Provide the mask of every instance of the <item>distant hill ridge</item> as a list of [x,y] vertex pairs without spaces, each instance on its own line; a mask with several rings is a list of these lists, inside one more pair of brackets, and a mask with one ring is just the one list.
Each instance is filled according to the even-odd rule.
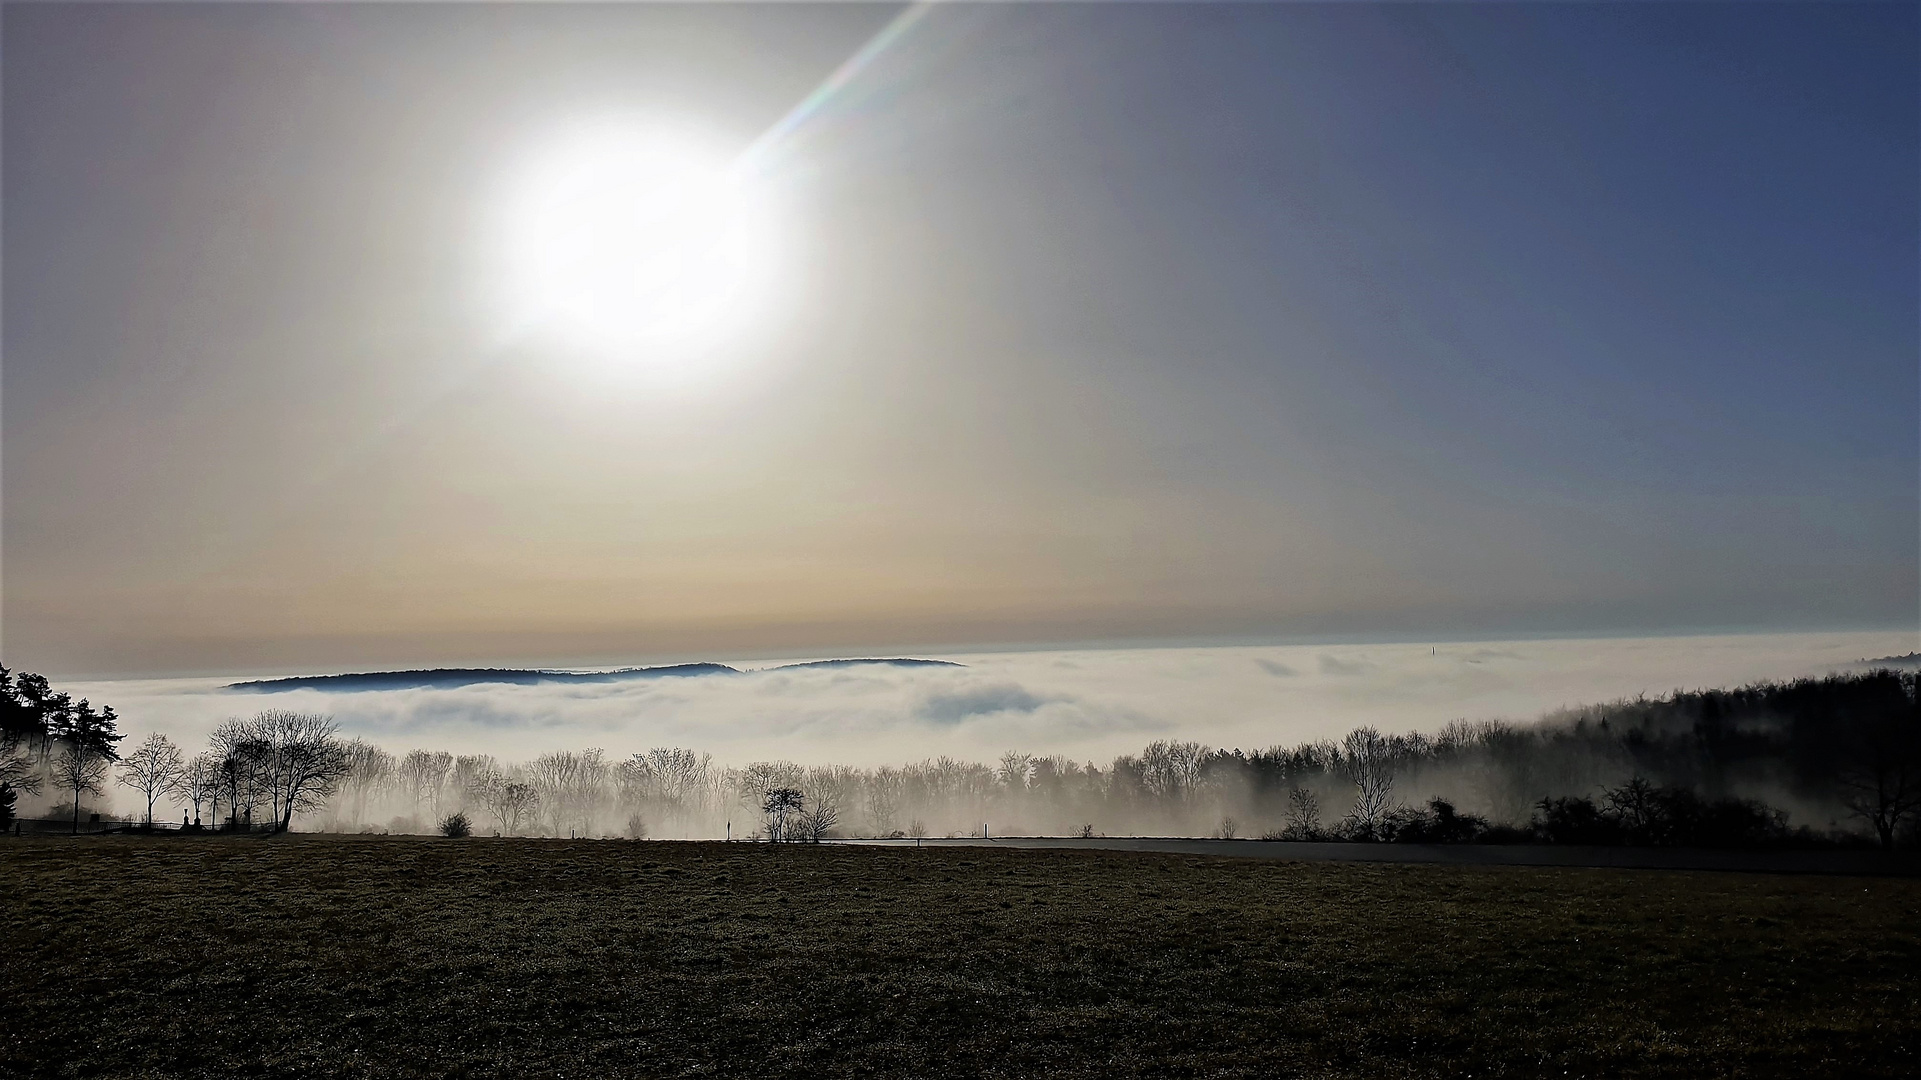
[[[543,669],[476,668],[446,668],[288,677],[237,682],[222,689],[256,693],[271,693],[307,689],[341,692],[364,692],[401,689],[452,688],[485,684],[531,685],[546,683],[602,683],[670,677],[693,677],[749,673],[727,665],[715,663],[688,663],[651,667],[639,667],[587,672]],[[964,666],[950,661],[904,658],[850,658],[806,662],[753,670],[757,672],[841,668],[862,665],[883,665],[899,667]]]

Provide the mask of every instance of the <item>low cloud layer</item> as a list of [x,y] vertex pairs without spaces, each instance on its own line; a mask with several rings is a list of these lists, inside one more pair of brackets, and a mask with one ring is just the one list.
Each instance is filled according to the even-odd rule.
[[1565,705],[1824,673],[1866,658],[1913,652],[1913,633],[1885,632],[1415,644],[1257,646],[956,655],[960,668],[851,667],[772,670],[768,663],[740,675],[593,684],[494,685],[349,693],[305,689],[273,695],[226,692],[213,680],[123,681],[73,686],[76,692],[118,709],[130,734],[161,730],[193,750],[223,718],[276,707],[329,713],[344,730],[399,753],[418,746],[524,761],[548,750],[600,747],[616,757],[658,746],[689,746],[731,763],[773,759],[872,766],[942,756],[989,761],[1008,749],[1103,762],[1156,738],[1185,739],[1245,749],[1338,736],[1363,723],[1389,730],[1433,730],[1454,719],[1529,719]]

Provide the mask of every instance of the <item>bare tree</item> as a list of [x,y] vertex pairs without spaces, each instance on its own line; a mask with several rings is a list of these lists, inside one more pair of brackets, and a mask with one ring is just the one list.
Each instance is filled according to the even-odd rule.
[[1149,791],[1178,802],[1189,800],[1197,786],[1202,764],[1211,752],[1208,747],[1197,742],[1173,742],[1162,740],[1148,744],[1141,755],[1142,781]]
[[1340,762],[1342,769],[1358,789],[1351,817],[1357,832],[1364,837],[1373,838],[1387,809],[1394,781],[1391,744],[1379,731],[1371,727],[1363,727],[1350,732],[1343,741]]
[[1882,848],[1891,848],[1903,822],[1921,814],[1921,713],[1913,702],[1905,714],[1893,714],[1870,721],[1851,739],[1838,777],[1844,806],[1852,814],[1865,820],[1874,830]]
[[783,788],[799,788],[806,771],[799,765],[785,761],[753,762],[735,775],[735,786],[742,803],[752,807],[760,807],[770,792]]
[[88,752],[71,744],[62,744],[52,759],[52,777],[62,790],[73,792],[73,831],[78,831],[79,801],[81,794],[91,794],[98,797],[105,795],[105,781],[109,771],[109,761],[103,757]]
[[590,834],[609,791],[609,782],[614,770],[606,760],[601,749],[591,748],[582,752],[555,752],[541,755],[528,768],[529,778],[556,833],[563,828]]
[[787,839],[789,821],[805,811],[805,797],[797,788],[781,787],[767,792],[762,801],[761,810],[767,821],[767,830],[770,841],[781,842]]
[[1659,842],[1656,836],[1657,828],[1663,817],[1660,804],[1661,790],[1645,778],[1637,775],[1618,787],[1604,792],[1604,801],[1609,811],[1627,831],[1636,843]]
[[272,799],[278,808],[277,830],[286,832],[294,815],[319,809],[337,790],[351,768],[334,720],[327,716],[275,710],[261,713],[256,720],[261,736],[271,748],[272,774]]
[[523,820],[529,818],[538,810],[540,798],[538,791],[531,785],[508,774],[495,770],[487,773],[477,781],[473,789],[475,797],[495,820],[498,827],[511,836],[518,832]]
[[186,763],[180,793],[190,804],[195,825],[200,824],[202,803],[210,804],[210,819],[217,814],[217,801],[220,788],[220,780],[217,757],[211,751],[203,751]]
[[540,810],[552,821],[555,831],[564,826],[564,819],[569,816],[568,797],[576,783],[579,766],[579,756],[571,752],[551,752],[540,756],[527,766],[528,782],[538,794]]
[[714,786],[712,756],[681,748],[655,748],[644,754],[635,754],[611,769],[618,802],[623,809],[655,816],[683,835],[692,819],[707,808]]
[[443,751],[438,752],[416,749],[408,753],[399,763],[398,774],[416,808],[425,803],[437,814],[441,789],[453,764],[453,755]]
[[788,827],[791,838],[816,843],[820,842],[839,822],[839,813],[836,800],[830,793],[815,797],[812,806],[801,811],[793,818]]
[[1290,791],[1287,823],[1282,835],[1288,840],[1309,840],[1317,838],[1321,833],[1319,800],[1314,791],[1297,786]]
[[365,821],[367,803],[373,793],[384,788],[396,773],[398,763],[392,754],[357,737],[344,743],[342,749],[347,765],[347,773],[342,782],[342,789],[349,808],[349,820],[357,825]]
[[30,794],[39,794],[42,784],[35,757],[28,747],[26,738],[9,734],[0,734],[0,785],[5,785],[10,790],[24,791]]
[[25,749],[26,739],[11,731],[0,733],[0,832],[10,827],[14,819],[18,791],[25,791],[31,794],[38,794],[42,786],[41,779],[34,756]]
[[228,817],[233,826],[251,825],[254,811],[268,801],[273,786],[270,781],[271,765],[271,748],[260,735],[257,723],[230,717],[216,728],[211,736],[212,752],[217,762],[218,787],[227,795]]
[[509,779],[501,785],[497,803],[497,813],[503,822],[509,835],[513,835],[519,830],[522,820],[537,814],[539,807],[539,793],[532,785],[516,780]]
[[688,749],[674,748],[655,748],[648,752],[647,759],[656,782],[657,796],[661,812],[680,832],[685,833],[689,817],[700,808],[701,800],[708,786],[708,775],[711,769],[711,758]]
[[612,774],[615,801],[618,808],[629,813],[630,817],[642,816],[655,807],[660,781],[646,755],[637,753],[615,765]]
[[498,770],[498,763],[492,755],[464,755],[455,758],[449,777],[450,794],[458,801],[457,809],[464,810],[470,801],[478,801],[478,788],[485,778]]
[[1034,766],[1034,758],[1029,754],[1009,751],[1001,756],[997,777],[1001,784],[1011,791],[1026,791]]
[[873,773],[867,786],[868,817],[876,833],[883,836],[893,833],[900,809],[904,785],[904,779],[900,770],[890,767],[881,767]]
[[222,777],[228,793],[229,816],[236,826],[244,825],[250,827],[254,824],[254,812],[267,802],[272,786],[267,782],[268,772],[264,746],[256,742],[249,741],[242,744],[221,760]]
[[120,783],[142,793],[146,801],[145,822],[150,826],[153,821],[153,808],[159,797],[175,793],[186,779],[186,769],[180,749],[164,734],[154,732],[130,751],[119,761]]

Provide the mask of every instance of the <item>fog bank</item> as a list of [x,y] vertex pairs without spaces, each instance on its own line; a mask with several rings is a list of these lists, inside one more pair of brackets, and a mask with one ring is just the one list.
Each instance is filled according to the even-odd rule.
[[792,661],[715,660],[744,669],[744,673],[615,683],[504,685],[334,693],[309,688],[267,695],[226,691],[227,678],[62,684],[76,695],[115,706],[133,738],[161,730],[185,747],[199,747],[219,721],[269,707],[330,714],[343,731],[398,753],[417,747],[521,760],[552,750],[600,747],[616,758],[658,746],[693,747],[727,763],[774,760],[870,767],[942,756],[990,763],[1009,750],[1102,763],[1158,738],[1248,749],[1339,737],[1356,727],[1432,732],[1453,720],[1529,720],[1566,706],[1845,670],[1858,660],[1915,652],[1915,632],[1869,632],[1343,645],[1242,646],[929,655],[966,665],[958,668],[834,667],[770,670]]

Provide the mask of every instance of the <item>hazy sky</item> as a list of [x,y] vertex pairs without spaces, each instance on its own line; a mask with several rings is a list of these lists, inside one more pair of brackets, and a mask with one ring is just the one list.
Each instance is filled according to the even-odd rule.
[[[569,663],[1138,638],[1486,634],[1706,628],[1915,627],[1921,563],[1917,15],[1914,5],[947,5],[915,17],[807,109],[795,107],[901,13],[885,6],[9,5],[4,10],[4,648],[8,665],[77,676],[383,667],[442,662]],[[613,361],[510,326],[496,237],[512,184],[570,124],[670,123],[732,153],[760,140],[753,177],[768,210],[768,297],[731,313],[728,345]]]

